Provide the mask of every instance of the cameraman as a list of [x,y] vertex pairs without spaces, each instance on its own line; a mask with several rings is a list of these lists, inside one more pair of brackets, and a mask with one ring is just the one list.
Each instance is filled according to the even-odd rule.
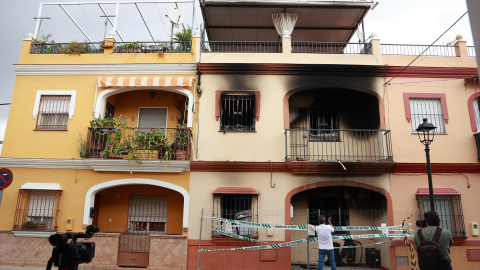
[[[440,219],[438,214],[434,211],[429,211],[424,213],[425,225],[427,226],[421,230],[421,232],[426,241],[432,241],[437,228],[440,226]],[[450,251],[450,247],[453,243],[452,235],[450,231],[446,229],[442,229],[439,240],[437,244],[444,250],[445,259],[447,264],[448,269],[452,270],[451,263],[451,259],[449,256]],[[415,234],[414,239],[415,249],[421,244],[418,234],[418,230]]]
[[318,237],[319,251],[319,255],[318,270],[323,270],[323,266],[325,259],[325,255],[327,255],[331,266],[331,270],[337,270],[336,265],[333,245],[332,234],[335,230],[331,222],[331,217],[328,217],[328,225],[326,225],[326,218],[324,215],[320,215],[318,219],[320,225],[315,227],[316,232]]

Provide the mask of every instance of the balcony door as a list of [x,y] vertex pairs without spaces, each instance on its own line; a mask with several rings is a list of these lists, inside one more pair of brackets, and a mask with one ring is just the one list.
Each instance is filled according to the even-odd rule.
[[138,127],[141,131],[144,127],[146,132],[150,131],[149,127],[150,128],[166,128],[167,126],[167,108],[139,108],[139,114]]

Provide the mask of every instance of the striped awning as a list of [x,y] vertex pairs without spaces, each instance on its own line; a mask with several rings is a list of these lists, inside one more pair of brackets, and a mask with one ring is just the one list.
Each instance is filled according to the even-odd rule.
[[196,77],[98,77],[98,87],[133,87],[137,86],[154,87],[191,87]]

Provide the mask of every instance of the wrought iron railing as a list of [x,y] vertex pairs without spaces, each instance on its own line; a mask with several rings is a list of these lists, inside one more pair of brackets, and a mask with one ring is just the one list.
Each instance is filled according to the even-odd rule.
[[347,129],[333,129],[329,130],[323,129],[287,129],[285,132],[285,138],[286,162],[297,161],[313,161],[317,162],[322,161],[393,161],[391,138],[390,130],[375,130],[357,129],[353,130]]
[[159,159],[160,160],[189,160],[191,151],[191,130],[188,128],[130,128],[118,129],[111,127],[90,127],[88,130],[85,152],[85,158],[98,158],[117,159],[121,158],[133,160],[140,164],[145,160]]
[[282,53],[282,42],[278,41],[204,41],[201,46],[202,52],[230,53]]
[[476,57],[476,53],[475,48],[474,46],[467,46],[467,51],[468,57]]
[[477,154],[479,163],[480,161],[480,132],[476,133],[475,132],[474,136],[477,148]]
[[114,52],[117,53],[172,53],[187,52],[191,52],[192,48],[192,41],[172,41],[174,42],[166,41],[158,41],[156,42],[116,42]]
[[421,54],[423,56],[433,56],[452,57],[456,57],[456,53],[455,50],[456,46],[438,45],[433,45],[429,47],[429,45],[422,45],[400,44],[381,44],[381,55],[398,55],[417,56]]
[[298,42],[292,41],[291,45],[292,47],[292,53],[301,53],[324,54],[370,54],[371,43],[356,43],[334,42]]
[[81,43],[74,42],[70,43],[33,43],[31,51],[32,54],[76,54],[74,53],[81,54],[88,54],[103,53],[104,50],[102,46],[103,43],[101,42]]

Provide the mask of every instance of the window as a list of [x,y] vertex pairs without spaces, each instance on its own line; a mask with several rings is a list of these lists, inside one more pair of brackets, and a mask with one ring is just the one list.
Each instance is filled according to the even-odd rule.
[[255,131],[255,123],[256,111],[255,96],[254,92],[250,93],[243,92],[234,94],[230,93],[225,93],[221,95],[220,106],[220,131],[229,132],[242,132]]
[[[453,237],[466,237],[461,199],[461,195],[457,194],[450,195],[434,195],[435,211],[439,214],[441,227],[447,229],[451,232]],[[423,219],[423,213],[431,210],[430,203],[430,199],[429,195],[417,195],[417,200],[419,212],[419,219]]]
[[129,232],[139,233],[146,232],[160,233],[162,234],[166,233],[167,219],[167,196],[149,196],[131,195],[130,198],[128,220]]
[[309,111],[309,122],[310,136],[310,140],[315,141],[339,141],[339,132],[335,129],[339,129],[338,116],[335,112],[323,111]]
[[14,230],[40,230],[55,231],[57,230],[58,206],[61,193],[61,190],[47,190],[25,189],[20,189],[17,202],[17,207],[14,222]]
[[36,129],[41,130],[66,130],[68,122],[69,116],[70,96],[66,95],[43,95],[40,101],[40,105]]
[[[214,203],[213,215],[220,218],[251,222],[258,222],[258,194],[215,194],[213,199]],[[214,221],[214,229],[243,236],[254,237],[258,237],[258,229],[252,228],[236,227],[232,227],[232,231],[229,231],[229,228],[225,222],[221,221]],[[223,236],[220,232],[213,231],[212,236],[222,237]]]
[[445,133],[444,116],[443,117],[442,103],[440,98],[410,98],[411,122],[412,127],[412,131],[415,132],[418,127],[423,121],[424,118],[427,118],[429,122],[436,126],[435,133]]

